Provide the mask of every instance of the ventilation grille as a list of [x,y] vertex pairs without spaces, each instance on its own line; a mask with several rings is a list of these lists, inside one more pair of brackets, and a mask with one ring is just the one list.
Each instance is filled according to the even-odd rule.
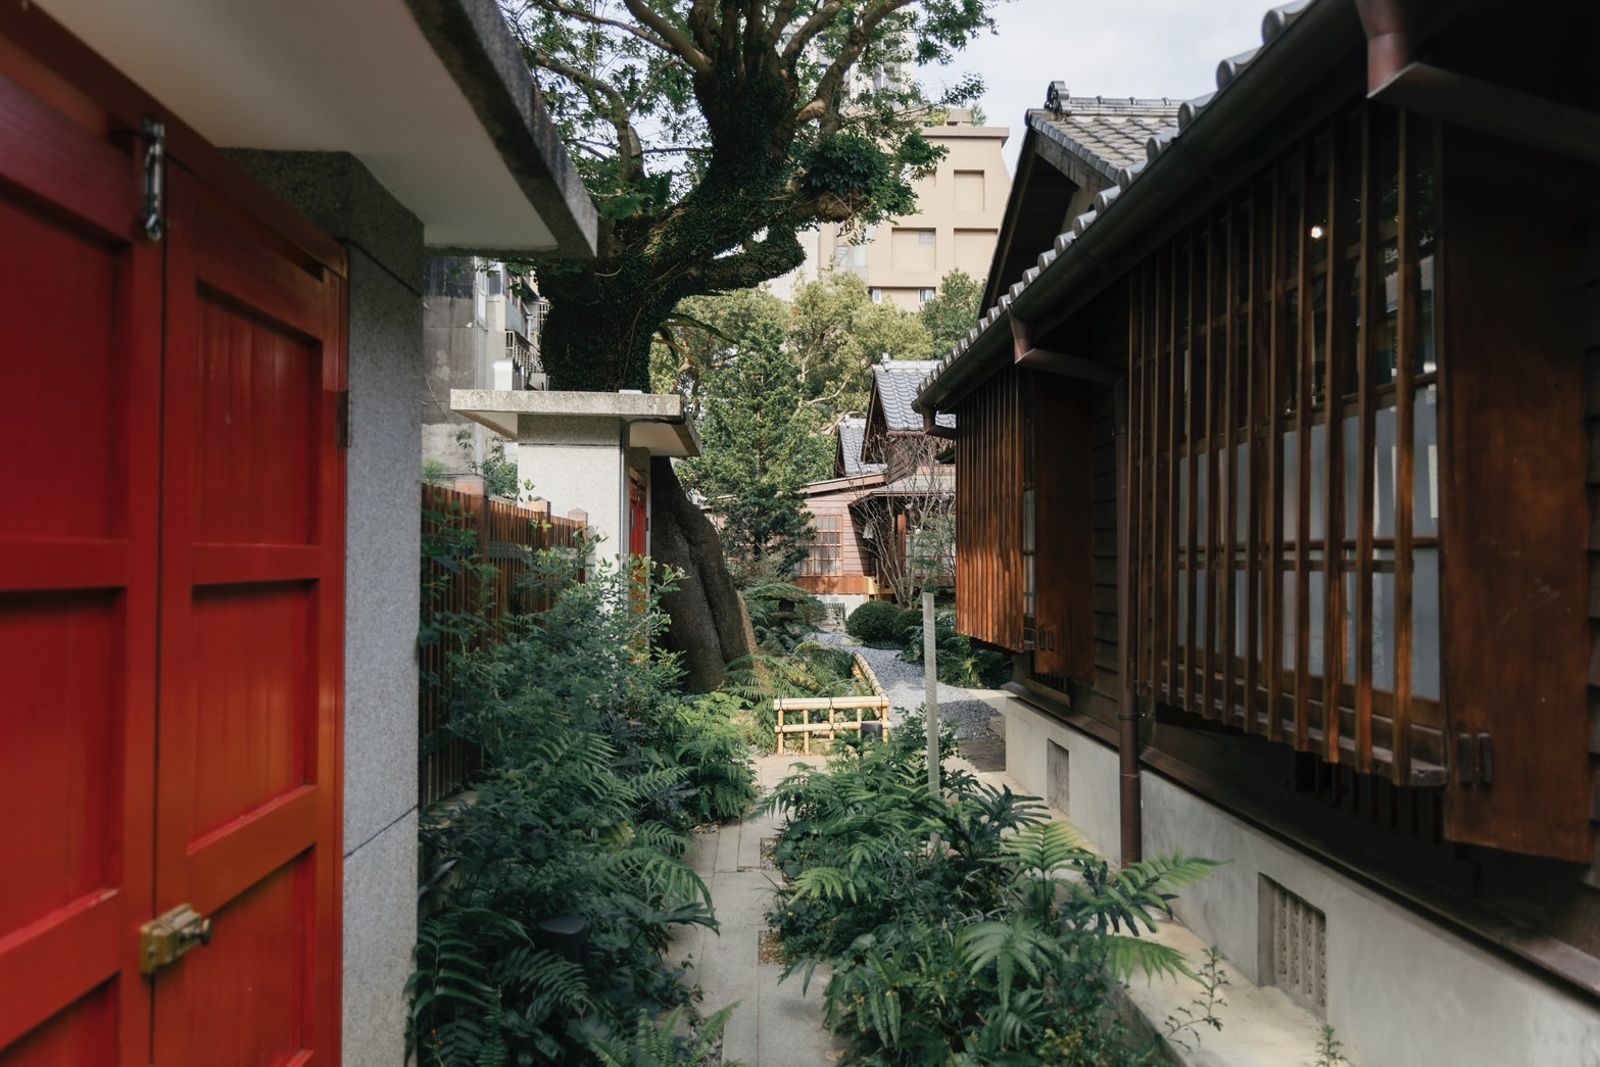
[[1261,880],[1262,964],[1261,971],[1262,983],[1276,985],[1302,1006],[1326,1019],[1326,919],[1324,913],[1284,887],[1263,876]]

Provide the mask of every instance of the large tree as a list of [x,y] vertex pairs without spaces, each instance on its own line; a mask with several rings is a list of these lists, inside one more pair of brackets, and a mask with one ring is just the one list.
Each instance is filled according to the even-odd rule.
[[983,282],[956,268],[944,276],[934,297],[920,308],[919,317],[930,335],[934,358],[942,358],[978,322],[984,287]]
[[786,303],[761,288],[684,299],[652,351],[651,386],[658,392],[680,391],[696,418],[704,411],[708,391],[717,370],[729,364],[739,352],[780,331],[797,387],[795,402],[816,412],[822,432],[830,432],[840,418],[863,414],[871,382],[870,367],[886,355],[893,359],[927,359],[934,347],[922,319],[887,302],[874,304],[862,279],[848,273],[832,273],[796,288],[792,303]]
[[825,222],[864,225],[914,210],[911,179],[931,171],[941,152],[922,135],[923,126],[938,109],[972,101],[981,86],[965,78],[937,92],[925,92],[914,68],[941,65],[990,23],[991,0],[510,0],[508,9],[551,111],[601,214],[598,259],[582,266],[536,264],[541,292],[552,302],[541,341],[543,363],[557,389],[646,388],[651,339],[684,297],[750,288],[803,263],[797,232]]

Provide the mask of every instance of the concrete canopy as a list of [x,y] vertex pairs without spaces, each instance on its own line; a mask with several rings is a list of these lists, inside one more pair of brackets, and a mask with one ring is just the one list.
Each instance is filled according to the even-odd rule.
[[106,3],[102,0],[41,0],[45,11],[220,147],[264,150],[346,152],[360,160],[390,193],[423,222],[425,244],[436,249],[591,258],[595,252],[597,214],[541,102],[518,46],[492,0],[273,0],[269,3],[208,0],[142,0],[138,3]]
[[699,439],[683,408],[682,397],[676,394],[573,392],[532,390],[451,390],[452,410],[510,440],[527,439],[528,433],[518,433],[524,419],[534,419],[552,426],[571,427],[581,424],[619,424],[627,428],[626,446],[647,450],[652,456],[691,457],[702,453]]

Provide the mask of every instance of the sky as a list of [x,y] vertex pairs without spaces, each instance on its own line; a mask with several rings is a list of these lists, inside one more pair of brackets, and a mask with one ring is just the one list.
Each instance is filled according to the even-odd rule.
[[1261,45],[1260,28],[1267,9],[1279,0],[1002,0],[994,10],[997,33],[979,38],[948,68],[925,69],[921,76],[928,87],[973,72],[984,78],[986,91],[980,103],[989,125],[1012,128],[1004,155],[1014,174],[1026,109],[1043,106],[1048,83],[1061,79],[1073,95],[1191,98],[1215,90],[1215,71],[1220,60]]

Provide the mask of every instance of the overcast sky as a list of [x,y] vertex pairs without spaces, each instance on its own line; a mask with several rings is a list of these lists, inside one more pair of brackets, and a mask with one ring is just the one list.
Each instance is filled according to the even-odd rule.
[[1042,106],[1050,81],[1063,80],[1073,95],[1189,98],[1215,90],[1215,71],[1220,60],[1260,45],[1261,21],[1274,0],[1008,0],[995,7],[996,35],[981,37],[951,67],[923,70],[923,80],[929,85],[973,71],[984,79],[986,90],[981,104],[990,125],[1012,128],[1005,155],[1014,173],[1026,109]]

